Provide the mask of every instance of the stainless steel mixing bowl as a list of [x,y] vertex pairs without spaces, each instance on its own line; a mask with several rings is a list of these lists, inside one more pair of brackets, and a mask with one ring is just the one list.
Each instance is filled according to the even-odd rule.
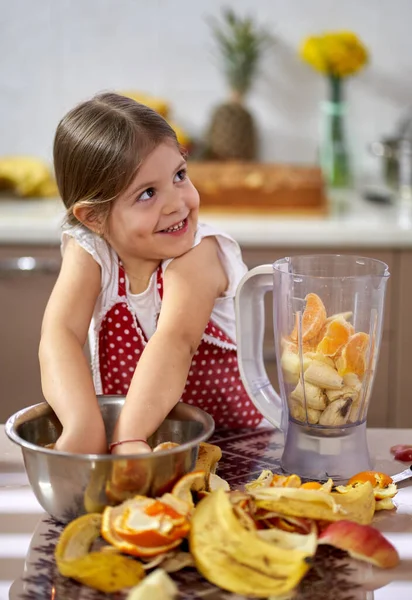
[[[148,441],[153,448],[161,442],[170,441],[177,442],[180,446],[167,450],[153,453],[125,456],[72,454],[45,448],[47,444],[54,443],[60,435],[62,427],[51,407],[45,402],[21,410],[9,418],[6,424],[6,432],[9,438],[21,447],[25,466],[30,484],[41,506],[58,521],[67,522],[84,513],[101,511],[106,504],[115,504],[134,494],[142,494],[155,497],[171,489],[173,485],[180,477],[194,468],[200,442],[207,440],[214,432],[214,422],[211,416],[198,408],[179,402]],[[111,440],[115,424],[125,400],[123,396],[100,396],[98,399],[106,429],[107,439]]]

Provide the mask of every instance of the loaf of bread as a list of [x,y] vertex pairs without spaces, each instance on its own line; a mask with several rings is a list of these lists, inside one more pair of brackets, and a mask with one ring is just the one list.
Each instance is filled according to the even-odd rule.
[[199,192],[201,201],[201,210],[253,212],[288,212],[292,213],[297,211],[321,213],[325,212],[327,204],[322,173],[318,167],[262,163],[240,162],[190,162],[188,164],[188,174],[192,182]]

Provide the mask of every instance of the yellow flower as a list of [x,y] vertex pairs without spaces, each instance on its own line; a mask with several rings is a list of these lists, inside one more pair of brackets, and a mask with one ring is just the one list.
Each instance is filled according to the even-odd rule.
[[303,59],[315,69],[322,73],[327,73],[327,66],[323,54],[321,50],[321,45],[319,42],[319,38],[313,37],[309,37],[302,46],[301,51],[301,55]]
[[326,75],[343,78],[354,74],[360,70],[368,61],[368,53],[366,48],[356,34],[350,31],[342,31],[338,32],[328,32],[318,36],[312,36],[306,39],[301,46],[300,52],[301,58],[316,70]]

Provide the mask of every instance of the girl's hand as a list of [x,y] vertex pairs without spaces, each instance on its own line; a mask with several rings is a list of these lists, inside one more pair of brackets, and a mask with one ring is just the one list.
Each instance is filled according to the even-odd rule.
[[74,453],[100,454],[107,453],[104,424],[98,403],[87,358],[83,350],[95,305],[101,289],[101,274],[99,266],[92,256],[71,238],[64,253],[61,270],[46,309],[42,325],[39,353],[43,394],[63,426],[63,432],[55,446],[56,450]]
[[149,445],[145,442],[141,441],[137,441],[135,442],[126,442],[118,445],[114,447],[111,453],[114,455],[120,455],[141,454],[151,452],[153,452]]
[[[137,457],[113,461],[112,474],[106,491],[108,497],[117,501],[122,501],[134,495],[145,495],[149,490],[152,478],[152,467],[151,462]],[[145,454],[153,452],[149,445],[142,441],[136,442],[126,442],[113,447],[111,454],[116,455]]]
[[95,423],[87,429],[83,426],[65,427],[61,435],[55,445],[55,450],[79,454],[107,454],[107,444],[103,421],[100,423]]

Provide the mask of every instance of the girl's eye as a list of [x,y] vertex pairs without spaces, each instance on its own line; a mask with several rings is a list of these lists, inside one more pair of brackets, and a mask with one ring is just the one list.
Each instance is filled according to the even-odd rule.
[[146,190],[139,196],[138,201],[143,201],[151,199],[155,194],[155,189],[153,188],[149,188]]
[[176,173],[174,181],[177,182],[181,182],[185,180],[187,176],[187,170],[185,169],[181,169]]

